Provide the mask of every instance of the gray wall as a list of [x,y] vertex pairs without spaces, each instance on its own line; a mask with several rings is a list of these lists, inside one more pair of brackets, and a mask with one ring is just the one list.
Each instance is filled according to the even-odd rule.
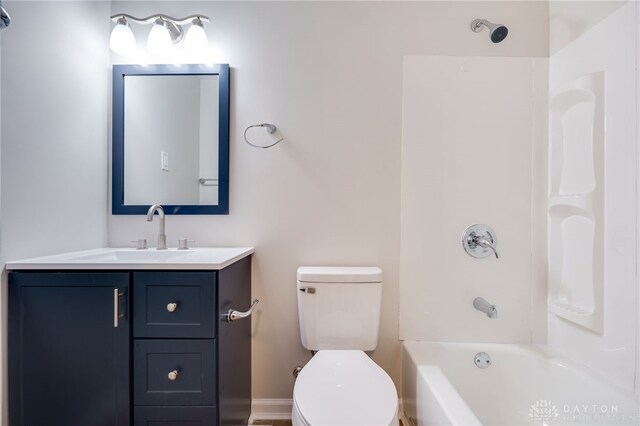
[[[6,8],[12,12],[13,24],[2,35],[2,143],[2,226],[3,232],[1,246],[5,260],[92,247],[106,243],[107,188],[107,120],[109,116],[109,84],[110,72],[107,47],[109,32],[108,3],[99,2],[5,2]],[[61,30],[62,22],[70,23]]]
[[[3,31],[0,37],[1,85],[3,89],[0,106],[1,134],[1,200],[2,209],[0,251],[3,261],[102,246],[107,244],[107,215],[109,206],[107,198],[107,124],[109,116],[109,80],[110,76],[108,40],[110,30],[108,2],[16,2],[2,2],[13,18],[11,26]],[[6,327],[6,273],[2,285],[2,316]],[[3,423],[6,424],[6,392],[3,391]],[[3,327],[3,354],[6,354],[5,333]],[[5,368],[3,368],[3,387],[6,391]]]

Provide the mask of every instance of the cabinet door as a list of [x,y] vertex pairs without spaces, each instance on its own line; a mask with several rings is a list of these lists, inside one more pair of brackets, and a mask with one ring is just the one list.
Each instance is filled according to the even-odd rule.
[[129,397],[129,332],[128,307],[129,273],[44,273],[9,273],[9,424],[13,426],[127,426],[130,422]]

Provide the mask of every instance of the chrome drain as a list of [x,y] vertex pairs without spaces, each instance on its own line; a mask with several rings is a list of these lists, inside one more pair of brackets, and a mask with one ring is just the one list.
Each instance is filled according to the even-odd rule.
[[484,369],[488,368],[491,364],[491,358],[487,353],[483,352],[480,352],[475,355],[474,360],[475,365],[480,369]]

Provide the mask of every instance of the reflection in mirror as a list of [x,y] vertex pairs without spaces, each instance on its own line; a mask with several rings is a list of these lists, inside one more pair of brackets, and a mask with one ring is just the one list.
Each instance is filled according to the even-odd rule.
[[166,214],[228,214],[229,138],[229,65],[115,65],[113,69],[113,189],[112,212],[116,214],[145,214],[150,204],[162,204]]
[[125,76],[125,112],[124,123],[125,149],[124,153],[125,169],[124,202],[128,205],[153,204],[218,205],[218,75],[193,75],[189,76]]

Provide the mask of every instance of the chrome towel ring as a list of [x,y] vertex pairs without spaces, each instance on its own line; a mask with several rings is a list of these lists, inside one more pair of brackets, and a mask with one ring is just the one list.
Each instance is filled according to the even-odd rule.
[[284,138],[281,138],[275,142],[265,146],[257,145],[249,141],[247,137],[247,133],[251,128],[260,127],[264,127],[269,135],[273,134],[277,128],[275,125],[267,123],[263,123],[261,124],[257,124],[248,126],[244,131],[244,139],[247,144],[253,147],[258,148],[264,149],[272,147],[276,145],[284,140]]

